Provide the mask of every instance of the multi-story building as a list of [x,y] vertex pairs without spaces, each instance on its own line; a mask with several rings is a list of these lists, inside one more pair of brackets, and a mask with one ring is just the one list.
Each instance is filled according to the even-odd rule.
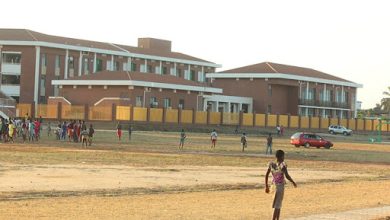
[[280,114],[344,117],[352,117],[356,109],[356,94],[361,85],[318,71],[311,69],[266,62],[219,72],[215,71],[221,65],[181,53],[171,51],[171,41],[149,38],[139,38],[137,47],[108,43],[53,36],[22,29],[0,29],[0,68],[1,76],[0,91],[20,103],[30,103],[41,104],[59,102],[67,104],[87,105],[112,104],[166,108],[180,108],[226,112],[249,112]]
[[[253,98],[253,111],[260,113],[300,115],[308,116],[337,117],[354,117],[356,114],[356,101],[357,88],[361,88],[362,85],[312,69],[266,62],[261,63],[228,70],[216,73],[209,73],[206,77],[210,79],[213,86],[223,89],[223,94],[227,95],[244,96]],[[207,103],[213,105],[218,105],[218,100]]]
[[[53,36],[22,29],[0,29],[0,49],[1,91],[21,103],[46,103],[50,96],[56,97],[61,94],[62,80],[68,80],[67,83],[77,79],[82,79],[87,75],[86,80],[93,80],[98,73],[105,72],[108,77],[108,72],[151,73],[159,76],[159,80],[165,82],[165,87],[159,88],[151,84],[128,85],[127,92],[130,86],[141,87],[148,92],[151,88],[164,89],[170,88],[175,94],[179,94],[184,85],[190,84],[199,87],[185,90],[194,92],[198,95],[204,92],[208,94],[217,93],[222,93],[221,89],[208,88],[205,76],[206,73],[215,72],[215,68],[221,65],[181,53],[171,51],[171,41],[148,38],[138,38],[138,47]],[[114,79],[120,82],[121,78],[115,79],[109,77],[103,80],[110,80],[111,87]],[[72,102],[80,103],[76,96]],[[148,82],[148,77],[143,77],[144,82]],[[196,102],[195,100],[189,100],[185,103]],[[87,86],[97,86],[83,82]],[[104,87],[110,84],[99,83]],[[94,95],[91,99],[97,99]]]

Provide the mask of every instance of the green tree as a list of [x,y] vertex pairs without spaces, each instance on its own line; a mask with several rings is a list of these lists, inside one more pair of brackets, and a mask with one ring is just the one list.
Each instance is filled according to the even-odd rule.
[[382,98],[381,102],[381,106],[385,114],[386,112],[390,117],[390,86],[386,88],[388,89],[388,91],[384,91],[383,94],[384,95],[388,97]]

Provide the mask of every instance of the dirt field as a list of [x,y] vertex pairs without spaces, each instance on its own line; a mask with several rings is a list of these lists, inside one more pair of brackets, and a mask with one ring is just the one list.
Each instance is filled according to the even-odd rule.
[[[118,142],[113,139],[108,140],[110,133],[102,133],[100,139],[96,138],[96,144],[90,149],[82,149],[79,144],[60,142],[45,138],[40,143],[24,144],[0,144],[0,219],[270,219],[272,212],[271,205],[272,195],[264,193],[264,177],[267,162],[274,158],[262,154],[264,140],[260,137],[252,140],[249,151],[242,153],[235,142],[236,136],[221,136],[217,150],[208,149],[207,137],[200,134],[186,134],[193,138],[183,151],[178,151],[176,146],[177,134],[167,133],[141,132],[134,135],[131,142],[126,141]],[[341,142],[336,144],[333,150],[296,148],[289,145],[287,139],[275,139],[274,148],[285,150],[290,174],[298,184],[298,188],[287,187],[281,217],[297,217],[316,214],[390,205],[390,146]]]

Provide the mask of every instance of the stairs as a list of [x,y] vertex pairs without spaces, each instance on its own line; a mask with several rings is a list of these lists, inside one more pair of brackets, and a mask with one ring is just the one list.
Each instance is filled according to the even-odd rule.
[[6,95],[2,92],[0,90],[0,116],[6,119],[9,119],[9,117],[13,117],[12,118],[16,116],[16,101],[12,98]]

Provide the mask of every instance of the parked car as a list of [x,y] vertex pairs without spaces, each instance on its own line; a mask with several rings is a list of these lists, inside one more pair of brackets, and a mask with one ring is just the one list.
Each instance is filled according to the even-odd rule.
[[314,133],[312,133],[298,132],[291,136],[291,138],[290,143],[296,147],[298,147],[303,146],[307,148],[311,146],[319,148],[322,147],[328,149],[333,146],[333,143],[329,141]]
[[342,134],[346,136],[348,135],[352,135],[352,130],[347,128],[343,126],[337,125],[330,125],[328,128],[328,132],[332,134]]

